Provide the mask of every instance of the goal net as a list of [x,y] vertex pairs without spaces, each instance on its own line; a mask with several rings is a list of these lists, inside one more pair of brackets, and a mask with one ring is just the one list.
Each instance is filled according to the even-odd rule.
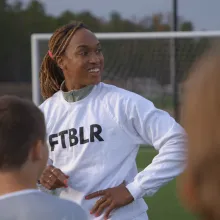
[[[203,31],[201,32],[164,32],[124,33],[97,33],[96,36],[101,42],[105,59],[105,68],[102,80],[107,83],[113,84],[139,94],[153,101],[157,106],[170,112],[173,110],[173,100],[174,92],[174,88],[178,88],[178,90],[181,94],[181,82],[185,77],[188,70],[197,57],[201,55],[214,39],[220,38],[220,31]],[[33,101],[38,105],[43,101],[40,94],[39,81],[39,71],[42,60],[45,54],[48,50],[48,41],[52,34],[33,34],[31,38],[32,58],[32,91]]]

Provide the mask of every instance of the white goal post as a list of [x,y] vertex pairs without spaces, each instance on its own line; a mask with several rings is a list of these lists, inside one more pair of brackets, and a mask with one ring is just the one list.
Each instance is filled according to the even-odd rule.
[[[154,39],[152,40],[159,39],[165,39],[169,40],[178,39],[201,38],[220,38],[220,31],[194,31],[192,32],[138,32],[116,33],[96,33],[97,38],[101,40],[111,40],[109,41],[118,40],[135,40]],[[48,41],[52,35],[53,34],[44,34],[36,33],[31,35],[31,44],[32,78],[32,101],[37,105],[39,105],[41,101],[39,76],[40,64],[40,55],[39,42],[42,41]]]

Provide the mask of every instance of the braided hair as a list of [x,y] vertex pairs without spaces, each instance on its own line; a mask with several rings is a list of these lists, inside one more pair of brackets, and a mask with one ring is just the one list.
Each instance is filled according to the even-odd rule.
[[60,89],[61,84],[64,80],[64,76],[62,71],[61,69],[57,64],[57,62],[58,58],[64,54],[67,47],[72,38],[76,31],[82,28],[88,28],[81,22],[71,22],[71,23],[63,26],[57,29],[53,34],[49,41],[49,46],[48,44],[49,49],[48,53],[45,56],[42,63],[40,71],[40,81],[41,93],[44,99],[46,99],[50,97]]

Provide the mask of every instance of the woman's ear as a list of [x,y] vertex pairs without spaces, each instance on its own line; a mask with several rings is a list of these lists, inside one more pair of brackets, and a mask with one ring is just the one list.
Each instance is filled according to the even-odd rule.
[[58,56],[60,57],[57,57],[57,64],[60,69],[64,70],[65,68],[66,67],[64,58],[62,56]]

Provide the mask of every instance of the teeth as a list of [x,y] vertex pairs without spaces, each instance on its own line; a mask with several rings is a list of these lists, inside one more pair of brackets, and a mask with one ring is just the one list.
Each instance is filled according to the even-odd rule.
[[92,72],[99,72],[101,70],[98,68],[93,68],[95,69],[91,69],[89,70],[90,74]]

